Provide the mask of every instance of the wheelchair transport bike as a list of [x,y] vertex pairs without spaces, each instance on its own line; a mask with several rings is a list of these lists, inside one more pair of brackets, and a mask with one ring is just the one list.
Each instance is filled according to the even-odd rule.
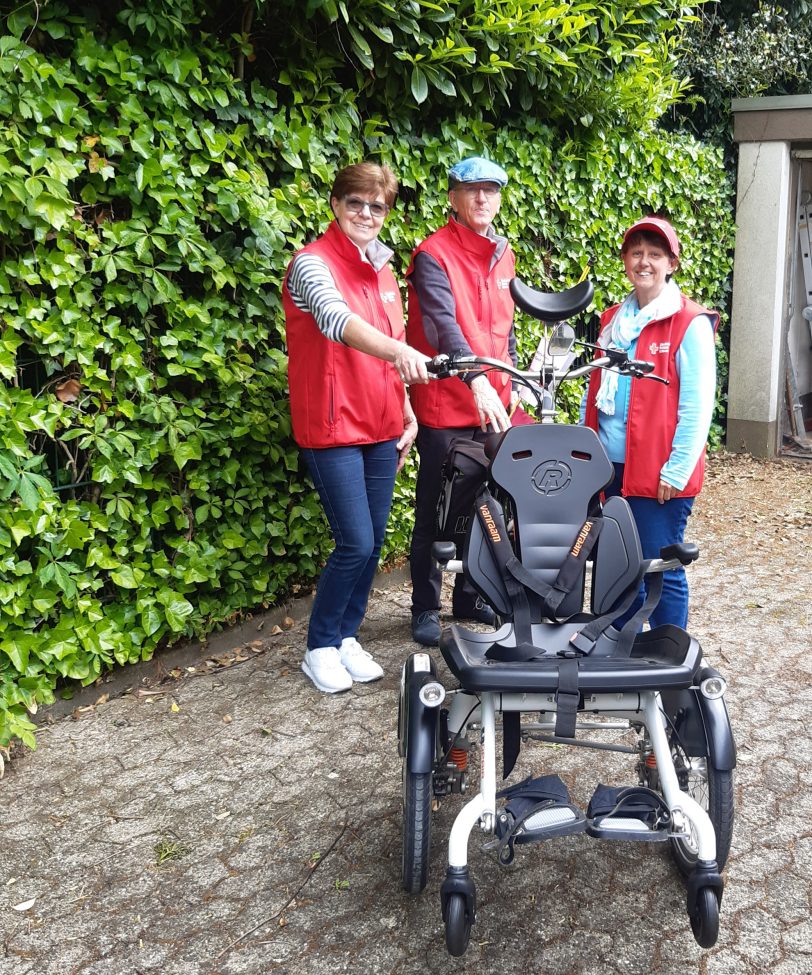
[[[548,325],[532,371],[520,371],[497,360],[472,356],[436,356],[428,368],[440,379],[470,371],[504,370],[536,399],[539,421],[490,436],[474,490],[467,475],[467,515],[447,525],[457,468],[447,463],[434,557],[444,570],[463,573],[497,615],[496,630],[485,632],[453,624],[443,630],[439,649],[454,682],[441,680],[435,660],[426,652],[411,653],[401,675],[398,730],[403,782],[402,886],[415,895],[427,886],[433,812],[453,796],[466,796],[448,838],[448,867],[440,891],[447,949],[455,957],[465,953],[476,916],[476,893],[468,862],[468,838],[477,829],[498,865],[509,866],[520,846],[579,833],[600,840],[667,843],[685,882],[687,913],[696,942],[706,949],[717,943],[724,870],[733,836],[735,746],[725,701],[726,679],[705,663],[699,642],[678,626],[643,627],[661,589],[662,573],[697,559],[698,547],[687,542],[662,549],[659,559],[644,560],[631,511],[624,497],[601,498],[614,469],[592,428],[556,422],[555,397],[561,382],[608,368],[642,381],[657,381],[651,363],[629,359],[625,353],[599,349],[591,363],[572,367],[574,331],[565,321],[584,310],[593,298],[589,280],[560,293],[542,293],[513,278],[511,289],[517,307]],[[563,778],[548,769],[497,789],[497,730],[501,739],[504,780],[513,772],[523,744],[537,741],[628,755],[630,784],[618,787],[598,783],[585,809],[573,802]],[[479,765],[478,793],[469,794],[472,766]],[[644,575],[649,592],[639,610],[636,605]],[[545,764],[560,750],[544,748]]]

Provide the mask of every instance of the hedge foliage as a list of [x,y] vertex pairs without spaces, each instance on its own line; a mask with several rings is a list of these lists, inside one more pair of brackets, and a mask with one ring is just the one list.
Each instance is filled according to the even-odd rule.
[[300,0],[269,0],[258,5],[273,21],[273,31],[252,42],[253,71],[258,77],[322,96],[338,76],[345,89],[352,89],[361,116],[373,118],[396,132],[404,117],[404,102],[409,99],[434,114],[452,114],[461,104],[503,121],[519,121],[524,115],[607,131],[617,124],[644,127],[659,118],[680,96],[684,84],[674,73],[681,27],[691,19],[692,7],[681,0],[531,0],[527,2],[480,0],[364,0],[309,0],[303,13]]
[[[29,713],[71,682],[91,683],[112,664],[148,659],[158,647],[211,629],[257,607],[275,604],[312,582],[330,545],[325,522],[290,437],[280,283],[291,253],[328,224],[328,191],[337,168],[366,157],[390,162],[402,180],[401,202],[389,218],[383,236],[396,247],[401,271],[414,244],[446,219],[445,171],[462,154],[485,151],[505,165],[511,177],[499,224],[515,243],[520,273],[537,286],[555,288],[574,282],[591,255],[599,305],[625,291],[617,250],[623,228],[644,210],[668,208],[683,233],[686,254],[682,279],[697,298],[721,305],[731,265],[731,189],[718,152],[685,137],[629,128],[571,138],[536,119],[500,126],[475,113],[447,113],[421,128],[416,107],[382,127],[358,124],[355,91],[346,88],[342,101],[291,98],[259,82],[237,80],[233,50],[212,35],[190,38],[172,27],[182,3],[120,4],[118,22],[93,23],[56,3],[42,7],[35,31],[27,5],[0,39],[0,656],[0,746],[15,737],[36,744]],[[408,542],[413,469],[399,480],[386,555],[403,554]],[[522,353],[529,355],[537,340],[538,324],[523,319],[519,327]]]

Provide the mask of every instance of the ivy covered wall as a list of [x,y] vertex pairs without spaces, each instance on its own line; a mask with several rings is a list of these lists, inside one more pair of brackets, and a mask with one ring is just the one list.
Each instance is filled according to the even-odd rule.
[[[498,113],[445,104],[432,115],[413,102],[385,122],[357,111],[355,89],[334,87],[324,100],[279,91],[258,77],[239,79],[234,45],[206,32],[184,33],[168,14],[183,3],[116,4],[119,16],[99,22],[57,3],[42,7],[35,25],[30,4],[8,19],[0,49],[0,746],[17,737],[35,744],[28,713],[70,681],[91,682],[113,664],[145,659],[163,645],[213,628],[310,586],[329,547],[325,523],[290,436],[280,284],[290,255],[329,222],[328,191],[337,168],[366,157],[390,163],[401,179],[403,193],[382,234],[396,248],[401,272],[413,246],[446,217],[445,172],[462,155],[485,151],[505,166],[510,176],[499,225],[514,242],[521,276],[550,290],[571,284],[592,256],[598,306],[625,293],[617,250],[624,227],[646,210],[667,208],[685,239],[682,282],[697,299],[722,305],[727,290],[732,242],[731,190],[718,152],[680,134],[660,135],[653,126],[567,128],[524,111],[497,125]],[[413,469],[400,478],[385,555],[403,554],[409,539]],[[537,324],[519,319],[520,347],[528,355],[537,338]]]

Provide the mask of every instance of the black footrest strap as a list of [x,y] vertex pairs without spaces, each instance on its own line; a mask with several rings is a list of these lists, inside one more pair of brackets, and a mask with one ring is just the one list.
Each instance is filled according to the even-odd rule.
[[631,819],[638,819],[653,830],[664,828],[670,825],[672,816],[668,806],[662,796],[650,789],[643,787],[616,788],[599,784],[592,796],[586,814],[592,821],[593,827],[600,828],[603,821],[616,817]]
[[[497,798],[508,798],[501,814],[497,817],[496,832],[498,837],[497,858],[500,864],[508,866],[514,859],[514,844],[527,843],[550,837],[583,831],[586,826],[586,819],[582,811],[572,805],[566,785],[556,774],[534,778],[530,777],[497,793]],[[554,814],[566,814],[566,821],[534,829],[527,829],[528,820],[547,812]]]
[[564,658],[558,666],[558,689],[555,696],[556,710],[555,735],[559,737],[574,738],[577,718],[577,712],[580,701],[580,694],[578,687],[579,668],[577,659],[571,658]]

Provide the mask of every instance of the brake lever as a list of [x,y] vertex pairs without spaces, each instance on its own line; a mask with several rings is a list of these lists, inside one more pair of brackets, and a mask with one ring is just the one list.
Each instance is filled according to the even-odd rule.
[[452,358],[446,354],[440,353],[430,359],[426,365],[427,371],[432,378],[448,378],[454,375]]

